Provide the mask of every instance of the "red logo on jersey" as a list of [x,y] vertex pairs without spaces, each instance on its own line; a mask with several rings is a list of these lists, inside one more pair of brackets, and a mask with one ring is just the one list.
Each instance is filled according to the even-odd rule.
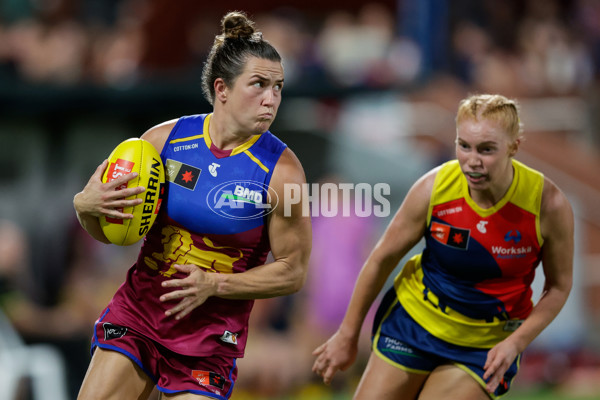
[[[129,173],[133,170],[135,163],[129,160],[117,159],[116,162],[110,164],[108,168],[107,177],[107,183]],[[123,220],[116,218],[106,217],[106,221],[112,223],[119,224],[123,224]],[[114,190],[121,190],[127,188],[127,183],[123,183],[123,184],[119,186]],[[123,212],[123,208],[117,208],[118,211]]]
[[456,228],[448,225],[436,222],[432,222],[430,229],[431,237],[441,243],[448,246],[459,249],[466,249],[468,245],[468,240],[470,236],[470,231],[467,229]]
[[182,175],[181,179],[185,182],[187,183],[191,182],[194,177],[192,171],[185,171]]
[[441,224],[436,222],[432,222],[430,230],[432,237],[438,241],[442,243],[446,244],[448,240],[450,230],[450,226],[449,225]]
[[162,204],[162,201],[164,197],[164,192],[165,190],[164,183],[161,183],[160,186],[159,197],[156,208],[154,214],[158,214],[159,211]]
[[219,374],[210,371],[192,370],[192,376],[197,380],[200,385],[217,387],[220,389],[224,388],[225,381],[225,377]]

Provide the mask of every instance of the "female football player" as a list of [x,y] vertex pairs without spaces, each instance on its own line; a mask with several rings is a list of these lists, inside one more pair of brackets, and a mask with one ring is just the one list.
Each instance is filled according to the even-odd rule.
[[[456,119],[456,158],[430,171],[413,185],[389,226],[363,266],[343,321],[335,334],[315,351],[313,370],[328,384],[337,370],[349,368],[356,356],[358,335],[366,313],[392,271],[404,255],[424,237],[425,249],[406,263],[379,307],[373,331],[373,350],[355,395],[355,399],[418,399],[422,400],[495,398],[507,392],[519,366],[520,355],[531,342],[556,316],[566,301],[572,282],[573,244],[573,213],[568,200],[555,184],[540,173],[515,160],[521,139],[521,127],[517,103],[499,95],[474,95],[460,102]],[[533,306],[531,284],[539,261],[543,264],[545,291],[537,304]]]
[[[237,374],[236,359],[243,356],[248,333],[248,320],[254,299],[286,295],[298,291],[304,284],[311,245],[310,218],[301,215],[301,204],[277,207],[275,192],[282,199],[284,183],[302,185],[305,181],[303,169],[295,154],[269,131],[281,101],[284,77],[280,55],[242,12],[230,12],[222,20],[222,34],[217,36],[203,71],[203,92],[213,106],[213,113],[187,116],[160,124],[143,134],[142,138],[153,144],[161,155],[167,176],[163,201],[157,220],[145,238],[137,260],[129,271],[126,279],[96,323],[92,343],[93,356],[78,399],[146,399],[156,385],[163,399],[230,398]],[[123,214],[119,209],[140,204],[142,200],[129,200],[125,197],[143,192],[144,187],[114,190],[134,177],[130,174],[103,185],[100,177],[107,166],[106,160],[97,169],[83,190],[74,197],[74,205],[82,226],[97,240],[108,243],[99,223],[99,217],[132,218],[133,214]],[[274,259],[266,263],[269,250]]]

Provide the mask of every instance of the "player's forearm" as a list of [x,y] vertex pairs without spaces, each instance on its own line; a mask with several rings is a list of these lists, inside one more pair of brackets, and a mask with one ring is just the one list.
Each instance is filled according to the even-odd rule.
[[301,289],[306,279],[306,271],[307,267],[298,261],[286,260],[278,260],[271,263],[256,267],[242,273],[226,274],[219,274],[217,277],[217,291],[216,296],[231,299],[253,299],[268,298],[293,294]]
[[543,295],[528,317],[523,323],[509,338],[516,345],[519,352],[523,352],[530,343],[551,323],[558,314],[564,305],[569,294],[570,288],[550,287]]

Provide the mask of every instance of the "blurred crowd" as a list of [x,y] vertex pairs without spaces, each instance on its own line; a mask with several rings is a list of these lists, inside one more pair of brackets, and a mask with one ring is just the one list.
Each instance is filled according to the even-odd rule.
[[[522,98],[549,96],[578,96],[584,98],[592,109],[600,110],[600,0],[399,0],[359,4],[318,13],[318,2],[298,2],[306,7],[255,7],[248,10],[263,33],[283,55],[287,89],[306,95],[327,96],[331,91],[351,89],[396,90],[431,98],[448,110],[455,110],[457,98],[467,91],[489,91]],[[14,85],[48,86],[62,88],[94,86],[125,90],[156,81],[198,84],[202,63],[219,29],[218,21],[228,8],[193,0],[1,0],[0,5],[0,93]],[[292,393],[303,393],[306,399],[317,399],[326,391],[347,390],[356,384],[357,373],[342,374],[328,390],[318,383],[310,371],[312,348],[333,333],[342,318],[360,268],[381,229],[381,223],[365,218],[315,218],[313,251],[308,282],[299,294],[284,298],[257,301],[252,319],[247,358],[240,361],[240,379],[234,399],[267,398]],[[68,364],[68,386],[74,397],[89,361],[88,349],[92,325],[134,260],[137,246],[122,248],[96,243],[83,232],[75,219],[66,223],[62,270],[53,285],[59,286],[54,296],[40,300],[36,295],[38,277],[31,277],[32,247],[24,228],[0,214],[0,307],[26,341],[52,343],[60,348]],[[361,347],[368,353],[368,343]]]
[[[311,2],[303,2],[306,9],[280,6],[268,10],[252,4],[250,11],[266,38],[273,42],[283,55],[286,71],[286,83],[292,87],[351,87],[394,88],[418,85],[439,74],[447,74],[481,91],[494,91],[517,96],[559,95],[585,92],[596,79],[600,67],[600,4],[594,0],[512,0],[504,2],[464,0],[399,0],[395,2],[371,2],[346,10],[342,1],[339,9],[318,13],[308,11]],[[6,0],[0,6],[0,79],[64,86],[86,83],[125,89],[150,78],[179,79],[197,79],[203,61],[219,28],[218,21],[226,9],[221,5],[206,5],[191,1],[170,2],[163,0],[54,0],[50,1]]]

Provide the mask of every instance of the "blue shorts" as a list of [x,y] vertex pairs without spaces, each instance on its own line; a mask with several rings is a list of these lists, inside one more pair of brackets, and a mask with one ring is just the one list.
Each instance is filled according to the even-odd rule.
[[[488,349],[473,348],[455,345],[444,341],[432,335],[418,324],[406,311],[397,299],[394,287],[385,296],[376,314],[373,330],[373,350],[381,358],[403,370],[413,373],[428,374],[440,365],[453,364],[467,372],[485,389],[486,384],[483,378]],[[496,391],[489,396],[496,398],[506,393],[509,389],[512,381],[518,371],[521,355],[519,355],[506,372]]]
[[214,356],[208,357],[194,357],[177,354],[130,328],[118,325],[110,321],[110,313],[108,308],[96,323],[92,343],[92,352],[98,347],[119,352],[128,357],[144,371],[155,383],[158,390],[169,394],[181,392],[188,392],[221,400],[227,400],[231,394],[237,374],[236,358]]

